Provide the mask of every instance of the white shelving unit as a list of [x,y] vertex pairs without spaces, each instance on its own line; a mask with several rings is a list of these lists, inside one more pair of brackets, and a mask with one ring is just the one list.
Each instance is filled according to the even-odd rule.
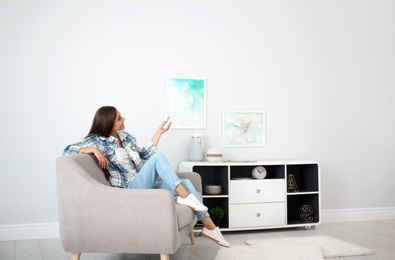
[[[225,209],[225,216],[220,225],[221,230],[246,230],[293,227],[314,227],[320,223],[321,206],[320,201],[320,170],[318,162],[306,161],[245,161],[235,162],[230,161],[217,163],[209,162],[180,162],[179,167],[179,172],[198,172],[202,178],[202,185],[221,185],[223,192],[219,195],[213,195],[203,194],[203,200],[205,205],[210,208],[215,206],[219,206]],[[265,179],[253,179],[252,170],[257,166],[263,166],[267,173]]]

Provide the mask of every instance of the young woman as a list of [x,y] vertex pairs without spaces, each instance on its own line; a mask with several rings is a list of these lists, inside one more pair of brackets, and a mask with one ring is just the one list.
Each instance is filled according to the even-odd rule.
[[[93,154],[97,159],[101,168],[109,170],[109,182],[114,187],[132,189],[166,189],[172,192],[176,197],[178,194],[177,203],[187,206],[194,210],[198,219],[204,226],[202,234],[223,246],[229,247],[230,245],[224,238],[209,216],[207,207],[203,205],[192,183],[187,179],[179,179],[166,158],[162,153],[157,152],[157,146],[162,134],[168,131],[169,127],[163,128],[167,121],[162,122],[156,131],[151,141],[145,146],[141,146],[137,143],[136,138],[124,130],[125,128],[124,123],[125,119],[115,107],[109,106],[103,106],[97,110],[93,120],[91,128],[87,136],[81,141],[68,146],[63,150],[63,155],[76,154]],[[163,181],[158,181],[159,176]]]

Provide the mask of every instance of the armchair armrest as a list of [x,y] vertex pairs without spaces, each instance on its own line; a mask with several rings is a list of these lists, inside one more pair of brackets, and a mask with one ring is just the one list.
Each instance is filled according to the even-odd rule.
[[202,194],[202,186],[201,177],[198,173],[194,172],[177,172],[178,177],[181,179],[188,179],[191,181],[195,188],[198,193]]

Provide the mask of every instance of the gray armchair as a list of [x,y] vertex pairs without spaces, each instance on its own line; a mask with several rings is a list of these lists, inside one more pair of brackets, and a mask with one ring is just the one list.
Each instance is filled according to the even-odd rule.
[[[79,259],[81,253],[87,252],[96,253],[125,253],[148,254],[160,254],[162,259],[169,259],[170,255],[176,252],[188,235],[194,245],[194,237],[193,228],[197,221],[196,217],[193,211],[187,207],[175,203],[174,197],[168,190],[134,190],[114,188],[110,186],[94,157],[89,155],[69,155],[56,158],[58,206],[60,235],[62,246],[66,252],[72,252],[72,259]],[[196,173],[179,173],[180,178],[187,178],[191,180],[198,192],[202,192],[201,177]]]

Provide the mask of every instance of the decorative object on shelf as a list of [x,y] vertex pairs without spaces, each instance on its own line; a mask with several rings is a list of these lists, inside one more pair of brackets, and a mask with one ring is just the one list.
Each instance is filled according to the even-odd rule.
[[225,210],[222,208],[218,206],[215,206],[209,209],[210,218],[211,217],[213,221],[216,226],[220,226],[221,222],[224,217],[225,213]]
[[253,168],[252,173],[253,178],[258,179],[264,179],[266,177],[267,173],[266,168],[262,166],[255,166],[257,167]]
[[204,193],[210,195],[216,195],[221,194],[222,190],[222,189],[221,185],[205,185],[204,188]]
[[212,162],[220,162],[222,159],[222,153],[220,149],[216,148],[209,148],[206,153],[206,155],[207,161]]
[[204,135],[200,133],[197,132],[191,136],[191,140],[189,150],[189,160],[192,161],[203,161],[204,157]]
[[166,111],[167,115],[173,115],[172,129],[202,129],[206,128],[206,79],[202,78],[186,78],[168,77],[166,80]]
[[265,146],[265,129],[266,125],[265,118],[265,112],[261,111],[254,111],[250,112],[223,112],[223,146],[228,147],[258,146]]
[[289,174],[288,176],[287,185],[287,189],[288,187],[287,191],[290,192],[298,192],[298,188],[296,180],[294,175],[293,174]]
[[305,221],[303,222],[309,223],[313,221],[313,215],[312,217],[313,211],[313,210],[312,206],[305,204],[300,207],[301,214],[300,212],[300,220]]

